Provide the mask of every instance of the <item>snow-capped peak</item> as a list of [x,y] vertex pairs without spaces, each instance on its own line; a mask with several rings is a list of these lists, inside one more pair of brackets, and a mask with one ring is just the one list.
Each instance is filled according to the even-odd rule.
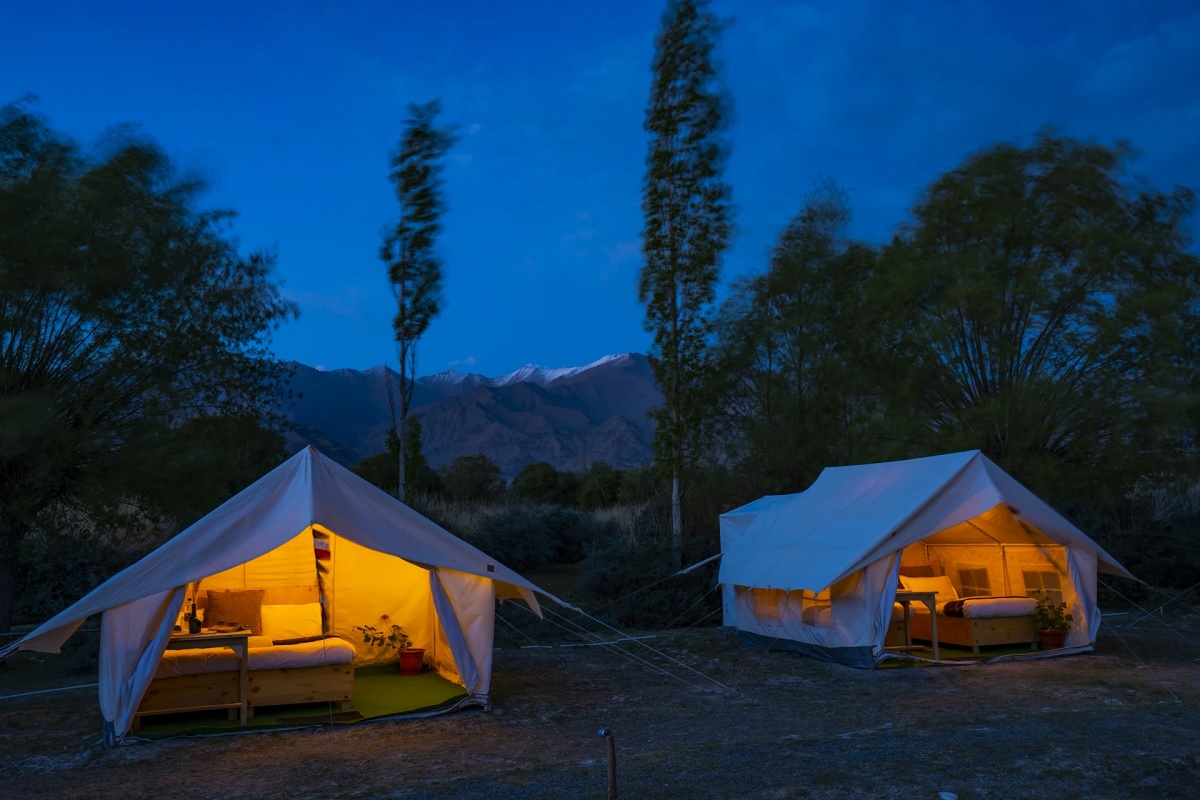
[[628,354],[616,354],[603,357],[582,367],[554,368],[544,368],[533,364],[526,365],[507,375],[489,380],[489,385],[500,386],[522,382],[533,383],[544,386],[561,379],[573,376],[608,363],[628,358]]
[[484,385],[498,387],[524,382],[544,386],[554,382],[612,362],[629,358],[629,354],[616,354],[605,356],[582,367],[546,368],[533,364],[523,366],[511,373],[498,377],[488,378],[475,374],[466,374],[453,370],[446,370],[433,375],[420,378],[420,382],[429,385],[464,385],[469,386]]

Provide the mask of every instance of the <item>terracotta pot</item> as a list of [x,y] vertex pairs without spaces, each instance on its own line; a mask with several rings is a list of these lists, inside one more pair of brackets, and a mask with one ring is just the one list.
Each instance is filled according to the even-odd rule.
[[417,675],[422,672],[423,664],[424,649],[418,648],[411,648],[398,651],[400,672],[405,675]]
[[1068,631],[1064,630],[1039,630],[1038,633],[1041,647],[1045,650],[1062,648]]

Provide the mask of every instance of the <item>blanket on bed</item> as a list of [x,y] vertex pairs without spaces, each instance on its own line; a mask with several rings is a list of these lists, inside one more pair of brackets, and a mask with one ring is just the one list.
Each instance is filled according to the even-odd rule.
[[1017,596],[1008,597],[970,597],[947,601],[939,610],[945,617],[990,618],[1022,616],[1032,614],[1037,603],[1033,598]]
[[[248,670],[297,668],[352,663],[357,653],[355,647],[341,638],[331,635],[318,640],[286,645],[276,645],[248,648]],[[156,672],[155,678],[162,678],[237,670],[239,663],[238,655],[226,647],[182,650],[166,650]]]

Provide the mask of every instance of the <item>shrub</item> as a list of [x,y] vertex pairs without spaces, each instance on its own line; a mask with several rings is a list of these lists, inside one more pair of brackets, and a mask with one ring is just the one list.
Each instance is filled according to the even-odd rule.
[[92,535],[63,533],[52,537],[36,535],[27,536],[21,543],[18,558],[15,614],[17,618],[38,622],[44,621],[81,598],[88,592],[135,560],[136,556],[118,549],[102,539]]
[[[1142,582],[1158,589],[1185,589],[1200,582],[1200,510],[1190,506],[1174,507],[1165,516],[1155,503],[1127,501],[1118,506],[1106,508],[1081,504],[1063,509],[1064,515],[1094,540]],[[1119,590],[1123,598],[1101,585],[1100,596],[1104,604],[1118,604],[1127,599],[1137,601],[1154,597],[1161,598],[1145,585],[1123,582]],[[1101,575],[1102,582],[1111,583],[1111,579]]]
[[[720,605],[720,593],[712,591],[716,578],[715,562],[682,575],[675,575],[670,545],[663,541],[627,541],[624,537],[610,536],[596,545],[585,562],[587,569],[580,586],[584,608],[599,618],[607,620],[618,626],[657,630],[669,627],[684,627],[707,619],[718,622],[710,616]],[[693,563],[711,555],[701,542],[684,542],[684,565]]]

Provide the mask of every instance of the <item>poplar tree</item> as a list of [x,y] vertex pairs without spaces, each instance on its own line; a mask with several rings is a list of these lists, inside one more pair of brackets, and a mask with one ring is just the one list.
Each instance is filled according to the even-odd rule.
[[656,454],[660,463],[670,471],[672,483],[672,544],[675,564],[682,564],[681,476],[695,458],[702,418],[702,384],[709,362],[706,346],[721,256],[731,236],[730,190],[721,178],[726,154],[727,98],[720,84],[715,49],[721,25],[704,0],[668,0],[656,38],[650,97],[643,126],[650,136],[642,198],[644,263],[639,280],[639,301],[646,306],[645,327],[654,337],[650,361],[666,402],[657,415]]
[[[403,135],[391,159],[389,178],[394,187],[400,210],[400,217],[394,228],[385,234],[380,256],[385,264],[396,304],[393,326],[399,365],[398,373],[400,408],[399,419],[394,421],[400,442],[407,441],[407,422],[415,385],[418,341],[441,308],[442,265],[435,246],[441,228],[441,216],[445,207],[441,177],[444,157],[456,140],[452,129],[436,127],[436,118],[442,109],[436,100],[421,105],[410,105]],[[406,499],[407,473],[403,452],[397,454],[399,474],[397,496],[402,502]]]

